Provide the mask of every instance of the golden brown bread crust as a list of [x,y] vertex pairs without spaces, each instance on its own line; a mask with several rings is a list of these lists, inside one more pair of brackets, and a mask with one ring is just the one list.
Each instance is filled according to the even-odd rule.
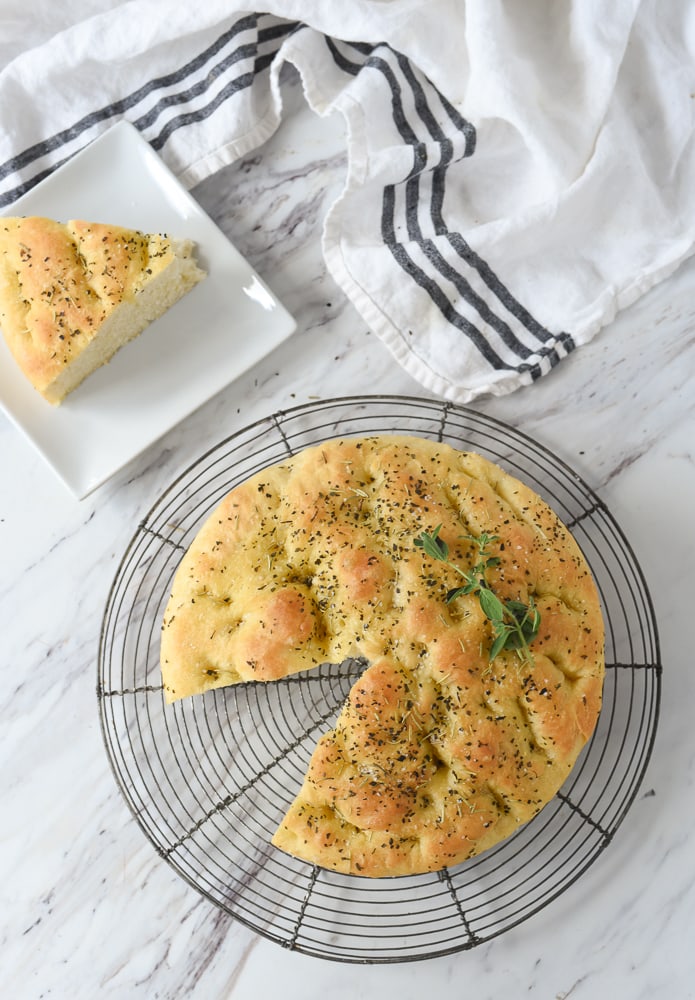
[[[270,680],[329,661],[362,655],[370,664],[353,687],[333,729],[319,740],[303,785],[272,842],[304,860],[337,870],[371,876],[418,873],[453,865],[497,843],[538,812],[560,787],[595,725],[600,707],[603,677],[603,625],[596,588],[575,540],[539,496],[484,458],[423,439],[385,436],[330,441],[262,472],[231,492],[206,522],[180,565],[162,627],[162,670],[167,701],[239,681]],[[535,600],[542,621],[529,663],[506,651],[490,663],[491,627],[475,595],[464,595],[447,605],[445,595],[462,581],[453,570],[414,547],[414,537],[439,525],[453,562],[469,568],[476,548],[464,535],[496,534],[499,565],[487,571],[490,584],[502,599]]]
[[61,402],[51,390],[67,365],[74,363],[98,335],[105,322],[123,302],[132,300],[173,262],[174,256],[173,242],[163,235],[150,235],[117,226],[73,220],[65,224],[43,217],[9,217],[0,219],[0,328],[18,365],[37,390],[52,403]]

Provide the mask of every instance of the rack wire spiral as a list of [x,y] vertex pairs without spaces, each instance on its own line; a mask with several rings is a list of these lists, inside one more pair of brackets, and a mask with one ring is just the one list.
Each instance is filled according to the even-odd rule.
[[[199,892],[259,934],[298,952],[341,961],[381,963],[428,958],[474,947],[512,928],[545,906],[576,881],[610,843],[636,795],[650,757],[659,715],[661,672],[658,635],[650,595],[631,548],[602,500],[559,458],[521,432],[490,417],[451,403],[408,397],[359,396],[323,401],[276,413],[231,436],[203,455],[168,488],[139,526],[121,561],[105,608],[98,660],[98,705],[107,754],[128,806],[161,857]],[[319,734],[330,727],[363,665],[358,661],[329,665],[270,684],[242,684],[165,706],[159,667],[159,632],[174,573],[183,554],[212,508],[235,486],[267,466],[331,437],[407,432],[480,452],[535,489],[573,532],[596,578],[606,623],[606,673],[603,708],[593,736],[559,793],[538,815],[512,837],[478,857],[436,874],[375,880],[333,873],[291,858],[270,845],[271,836],[298,789]]]

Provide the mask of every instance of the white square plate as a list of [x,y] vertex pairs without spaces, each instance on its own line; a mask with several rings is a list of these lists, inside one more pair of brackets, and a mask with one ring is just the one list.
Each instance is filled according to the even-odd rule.
[[198,260],[208,277],[66,398],[60,407],[52,407],[36,392],[18,368],[0,335],[0,406],[30,440],[72,492],[82,499],[165,433],[287,338],[296,328],[292,317],[131,124],[122,121],[106,132],[11,206],[10,215],[41,215],[64,221],[75,218],[103,222],[195,240]]

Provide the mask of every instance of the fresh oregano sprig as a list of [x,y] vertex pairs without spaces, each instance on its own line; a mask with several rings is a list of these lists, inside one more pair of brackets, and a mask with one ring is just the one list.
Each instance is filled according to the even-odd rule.
[[493,641],[489,656],[491,662],[504,650],[516,651],[523,661],[532,664],[533,658],[529,646],[538,634],[541,617],[531,595],[528,605],[516,600],[501,600],[492,589],[486,579],[486,570],[500,564],[500,559],[489,554],[488,547],[500,539],[496,536],[484,532],[478,537],[468,535],[462,536],[476,546],[476,561],[470,569],[463,569],[449,560],[449,545],[440,537],[441,523],[430,533],[424,531],[414,539],[414,544],[430,557],[447,565],[465,580],[464,584],[448,591],[445,598],[447,605],[461,595],[474,594],[478,598],[481,608],[492,625]]

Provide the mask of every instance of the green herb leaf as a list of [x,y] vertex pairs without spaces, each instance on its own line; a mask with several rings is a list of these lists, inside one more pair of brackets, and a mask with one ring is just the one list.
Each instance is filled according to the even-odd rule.
[[438,536],[441,529],[441,523],[434,530],[431,534],[424,531],[414,540],[415,546],[423,549],[427,555],[439,561],[447,561],[449,550],[447,543]]
[[505,605],[510,614],[520,623],[528,613],[529,609],[528,606],[519,601],[513,600],[507,600]]
[[463,587],[454,588],[448,591],[445,597],[445,602],[449,604],[458,597],[471,592],[472,588],[472,585],[468,585]]
[[499,633],[494,641],[490,650],[489,658],[491,662],[499,655],[506,646],[508,636],[507,636],[506,632]]
[[505,615],[505,609],[503,604],[491,590],[486,587],[481,587],[478,594],[480,606],[487,617],[494,622],[503,622]]

